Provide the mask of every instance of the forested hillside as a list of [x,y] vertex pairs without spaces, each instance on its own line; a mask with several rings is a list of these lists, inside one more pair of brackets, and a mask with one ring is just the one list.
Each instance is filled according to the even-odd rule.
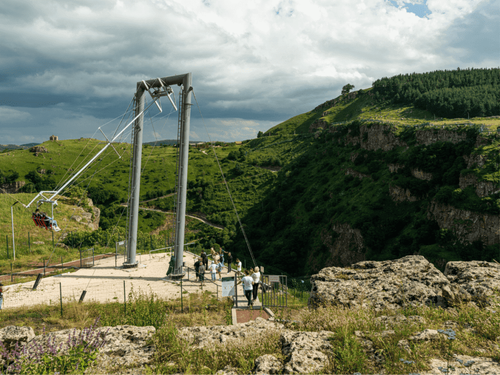
[[[371,88],[354,91],[348,83],[339,97],[327,101],[311,111],[294,117],[239,145],[218,142],[213,148],[207,145],[190,148],[187,212],[224,227],[220,229],[200,223],[191,227],[189,239],[196,241],[198,250],[219,244],[251,264],[251,258],[215,157],[216,153],[257,262],[267,267],[265,272],[280,272],[296,275],[312,274],[327,265],[347,265],[363,259],[391,259],[410,254],[421,254],[441,268],[448,260],[500,259],[500,132],[500,111],[498,105],[499,69],[469,70],[403,75],[377,80]],[[73,173],[102,146],[95,139],[44,142],[45,151],[36,153],[26,150],[0,153],[0,183],[27,192],[54,188],[66,176]],[[143,236],[171,236],[173,228],[171,215],[176,198],[174,193],[176,148],[169,146],[154,147],[146,145],[143,151],[143,173],[141,185],[142,207],[166,212],[141,211],[140,228]],[[105,154],[78,182],[77,190],[70,190],[68,194],[86,193],[101,210],[99,237],[113,233],[116,227],[125,228],[124,206],[127,202],[130,155],[130,144],[116,145],[123,158],[118,160],[113,151]],[[95,235],[86,234],[89,244],[96,239]]]

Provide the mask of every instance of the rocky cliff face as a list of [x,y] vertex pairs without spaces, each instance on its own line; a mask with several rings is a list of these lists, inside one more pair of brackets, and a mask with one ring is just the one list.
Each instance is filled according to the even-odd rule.
[[333,264],[347,266],[351,264],[365,259],[364,252],[364,243],[363,238],[359,229],[354,229],[348,224],[343,224],[337,223],[332,225],[332,231],[338,235],[334,240],[333,237],[328,231],[324,231],[321,236],[322,242],[328,249],[330,253],[328,264]]
[[428,218],[436,221],[440,228],[450,230],[460,239],[465,242],[471,243],[475,241],[481,241],[486,245],[491,245],[500,243],[500,218],[496,215],[482,214],[458,209],[454,207],[436,202],[431,202],[428,213]]
[[450,142],[455,144],[464,141],[467,137],[465,133],[457,133],[456,131],[445,129],[425,129],[416,131],[416,138],[417,144],[429,145],[433,143],[440,142]]
[[497,192],[500,188],[498,185],[490,181],[479,181],[476,175],[472,174],[468,174],[460,175],[459,185],[462,190],[470,186],[474,186],[476,193],[479,197],[486,197]]
[[6,194],[4,193],[13,194],[18,193],[21,188],[25,185],[25,181],[15,181],[15,182],[7,184],[0,185],[0,193]]

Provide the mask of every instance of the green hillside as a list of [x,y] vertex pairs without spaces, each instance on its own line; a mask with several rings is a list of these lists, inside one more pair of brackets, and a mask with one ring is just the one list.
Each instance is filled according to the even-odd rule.
[[[491,79],[483,102],[477,94],[490,78],[499,74],[499,69],[425,73],[380,79],[371,88],[346,92],[306,113],[294,117],[239,145],[218,143],[216,147],[200,146],[190,148],[187,211],[225,227],[221,230],[199,223],[191,229],[190,238],[198,241],[198,251],[218,243],[250,263],[250,256],[214,155],[216,153],[255,256],[268,272],[283,272],[296,275],[310,274],[327,265],[345,265],[364,259],[389,259],[415,253],[424,255],[440,268],[447,260],[498,259],[500,255],[499,240],[493,229],[500,212],[500,135],[500,111],[492,104],[498,89],[498,80]],[[48,152],[36,155],[27,149],[0,153],[0,183],[26,180],[25,192],[52,189],[92,157],[104,145],[93,138],[42,143]],[[165,145],[158,147],[145,145],[143,151],[143,171],[141,183],[142,206],[167,212],[141,211],[140,228],[143,235],[172,236],[171,212],[175,203],[174,189],[177,148]],[[123,203],[127,202],[130,161],[130,144],[114,145],[123,158],[110,149],[78,179],[78,191],[85,191],[101,210],[100,231],[106,233],[125,226]],[[430,106],[418,98],[425,95],[435,98],[442,106]],[[475,117],[471,115],[475,107],[486,109]],[[462,115],[469,108],[469,118]]]

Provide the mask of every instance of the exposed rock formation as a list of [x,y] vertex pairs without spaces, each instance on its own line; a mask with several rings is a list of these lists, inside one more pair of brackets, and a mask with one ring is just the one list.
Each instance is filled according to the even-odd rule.
[[0,185],[0,193],[5,194],[5,193],[12,194],[18,193],[21,188],[25,185],[25,181],[16,181],[14,182]]
[[416,136],[417,144],[427,145],[438,142],[450,142],[454,144],[465,141],[467,137],[465,133],[459,133],[456,131],[445,129],[424,129],[416,131]]
[[433,176],[432,173],[425,172],[421,170],[417,169],[411,169],[411,172],[414,177],[418,179],[428,181],[432,180]]
[[217,344],[228,344],[232,342],[237,342],[246,339],[257,339],[273,331],[277,333],[285,328],[282,324],[278,323],[258,317],[255,321],[228,326],[194,327],[187,327],[179,329],[178,337],[183,339],[190,343],[193,347],[198,348],[210,347]]
[[481,261],[471,261],[467,262],[461,261],[451,261],[446,264],[444,274],[452,284],[452,289],[457,298],[465,302],[471,301],[475,302],[479,302],[484,305],[488,305],[488,301],[492,296],[495,289],[500,290],[500,264],[491,262]]
[[278,374],[282,372],[283,366],[279,360],[275,356],[271,355],[265,355],[258,357],[255,361],[255,365],[254,372],[256,375],[273,374]]
[[32,340],[35,336],[34,330],[30,327],[6,326],[0,330],[0,342],[2,342],[6,349],[9,350],[13,349],[18,342],[20,346]]
[[402,188],[396,185],[389,185],[389,193],[393,201],[398,202],[410,201],[411,202],[417,201],[416,197],[412,195],[410,190]]
[[47,153],[49,152],[45,147],[41,146],[35,146],[29,149],[29,151],[35,154],[34,155],[34,156],[38,156],[41,153]]
[[474,186],[476,193],[479,197],[485,197],[497,192],[500,188],[497,183],[496,185],[490,181],[478,181],[476,175],[472,174],[468,174],[462,175],[461,173],[459,180],[459,185],[461,189],[465,189],[469,186]]
[[450,230],[461,240],[465,242],[471,243],[475,241],[481,241],[486,245],[491,245],[500,243],[500,217],[497,215],[482,214],[458,209],[454,207],[433,201],[429,207],[428,218],[436,220],[440,228]]
[[[323,244],[330,250],[330,260],[329,264],[335,264],[343,266],[347,266],[355,262],[361,261],[365,259],[363,251],[364,247],[364,243],[363,238],[359,229],[354,229],[348,224],[343,224],[337,223],[332,225],[332,230],[338,234],[338,235],[334,240],[331,232],[326,231],[322,232],[321,237]],[[314,269],[319,269],[324,266],[324,264],[316,266],[312,265]]]
[[450,283],[445,276],[422,256],[407,256],[400,259],[380,262],[374,261],[364,261],[354,264],[349,268],[331,267],[322,269],[319,273],[310,277],[313,285],[310,301],[311,306],[326,304],[340,305],[348,307],[362,306],[367,308],[371,306],[377,310],[388,308],[393,309],[402,308],[405,304],[412,305],[424,305],[447,306],[446,298],[451,292]]
[[395,309],[408,305],[416,306],[420,305],[451,306],[461,302],[471,302],[481,306],[487,306],[495,302],[492,297],[494,288],[500,288],[500,265],[486,262],[448,262],[444,275],[423,257],[414,255],[395,260],[383,261],[365,261],[354,264],[349,268],[331,267],[325,268],[311,278],[313,284],[310,305],[315,306],[326,304],[340,305],[348,307],[358,306],[365,307],[373,306],[377,310],[386,308]]
[[314,332],[290,332],[283,332],[280,339],[282,346],[282,353],[285,357],[284,374],[295,374],[318,373],[330,362],[326,353],[332,350],[332,346],[329,340],[334,334],[328,331]]

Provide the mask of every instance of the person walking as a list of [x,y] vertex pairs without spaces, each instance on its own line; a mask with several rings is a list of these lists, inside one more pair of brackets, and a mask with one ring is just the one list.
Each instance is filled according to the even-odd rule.
[[196,279],[199,280],[199,272],[200,264],[201,266],[203,264],[201,256],[194,264],[194,268],[196,273]]
[[228,264],[228,273],[230,273],[232,269],[231,270],[232,257],[231,252],[228,252],[227,260]]
[[208,268],[208,259],[207,255],[204,250],[201,254],[203,265],[204,263],[205,269],[206,271]]
[[238,274],[241,273],[242,269],[242,264],[241,262],[237,257],[236,262],[237,268],[237,272]]
[[261,275],[259,267],[255,267],[254,269],[254,273],[251,276],[253,280],[253,300],[254,302],[257,298],[258,292],[258,288],[260,283],[260,279]]
[[210,266],[211,276],[212,281],[216,281],[217,264],[213,261],[212,262]]
[[241,283],[243,283],[243,288],[244,294],[248,301],[248,307],[249,307],[253,305],[252,296],[253,284],[253,280],[251,276],[250,275],[250,271],[246,270],[245,274],[247,275],[241,279]]
[[219,262],[224,263],[224,252],[222,248],[221,249],[219,253]]
[[217,271],[219,278],[220,281],[221,279],[221,275],[223,266],[224,266],[222,261],[221,262],[221,259],[217,265]]
[[204,284],[205,270],[205,265],[202,263],[199,267],[199,278],[201,285],[202,288]]

